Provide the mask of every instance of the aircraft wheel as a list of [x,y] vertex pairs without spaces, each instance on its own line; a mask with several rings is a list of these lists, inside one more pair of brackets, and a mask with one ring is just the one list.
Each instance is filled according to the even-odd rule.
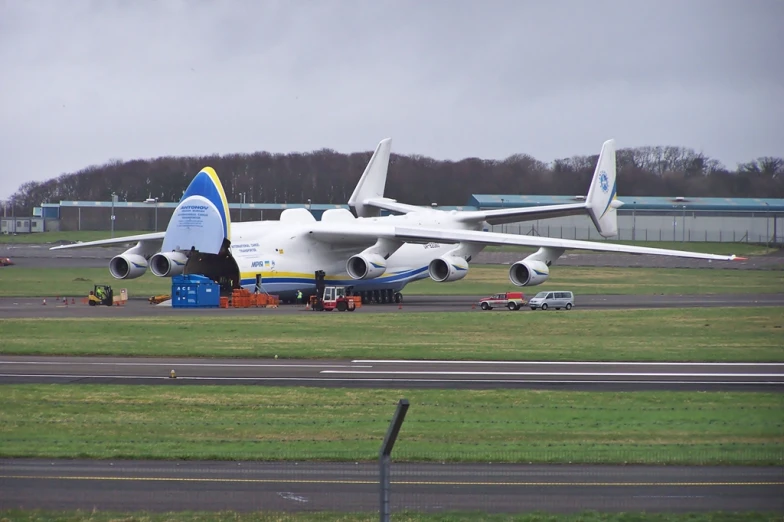
[[403,300],[403,296],[400,292],[396,292],[394,295],[394,302],[397,303],[401,303]]

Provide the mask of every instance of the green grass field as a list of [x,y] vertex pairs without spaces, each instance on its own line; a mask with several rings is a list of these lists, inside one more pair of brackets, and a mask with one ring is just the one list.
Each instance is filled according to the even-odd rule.
[[0,424],[0,457],[264,460],[307,460],[374,461],[399,397],[409,399],[411,405],[394,452],[398,461],[453,461],[690,464],[784,465],[784,395],[776,393],[737,393],[643,392],[631,393],[510,390],[417,390],[228,386],[4,385]]
[[551,270],[550,280],[539,286],[518,288],[511,284],[508,277],[509,266],[497,265],[472,265],[465,279],[451,283],[438,283],[428,279],[409,284],[404,290],[404,294],[417,295],[473,295],[484,296],[503,291],[524,291],[526,295],[532,295],[542,290],[569,289],[579,295],[613,294],[632,295],[722,294],[745,293],[784,293],[784,271],[774,270],[738,270],[627,268],[577,267],[554,266]]
[[[331,513],[327,512],[305,513],[285,513],[265,512],[241,513],[228,511],[218,512],[173,512],[163,513],[135,512],[131,513],[99,511],[0,510],[0,522],[375,522],[379,520],[378,513]],[[397,522],[475,522],[479,520],[486,522],[735,522],[740,519],[749,522],[781,522],[781,514],[767,513],[741,513],[719,512],[697,513],[639,513],[633,512],[611,513],[588,512],[573,514],[529,513],[516,515],[475,512],[414,513],[406,512],[394,512],[391,518]]]
[[3,335],[0,354],[155,356],[268,357],[295,358],[379,358],[428,359],[658,361],[784,361],[784,310],[780,307],[751,308],[707,308],[549,312],[532,313],[520,312],[337,314],[276,315],[276,310],[262,310],[251,316],[193,316],[183,315],[146,318],[2,319],[0,325]]
[[[73,242],[80,241],[84,242],[112,238],[111,231],[64,231],[62,232],[48,232],[24,234],[10,235],[0,234],[0,244],[44,244],[65,241]],[[154,231],[115,231],[114,237],[119,237],[150,233]],[[159,231],[166,231],[164,229]]]
[[[742,270],[564,267],[552,268],[550,280],[541,286],[521,288],[527,294],[534,294],[541,290],[570,289],[578,295],[601,294],[635,294],[644,295],[766,293],[784,293],[784,270]],[[47,269],[12,266],[0,268],[0,297],[31,297],[86,296],[95,284],[111,284],[115,289],[126,288],[131,298],[170,293],[171,279],[154,277],[150,272],[137,279],[119,281],[112,278],[107,268],[57,268]],[[507,265],[472,265],[465,280],[449,283],[439,283],[426,279],[409,284],[402,292],[406,295],[466,295],[485,296],[504,291],[521,291],[509,282]]]

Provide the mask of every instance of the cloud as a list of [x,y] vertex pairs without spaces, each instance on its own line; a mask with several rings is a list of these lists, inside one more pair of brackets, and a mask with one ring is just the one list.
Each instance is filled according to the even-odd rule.
[[620,147],[664,144],[694,147],[730,166],[761,155],[784,155],[784,69],[781,65],[783,3],[773,0],[714,0],[637,2],[529,1],[408,0],[152,1],[33,0],[3,3],[0,9],[0,59],[5,73],[0,81],[0,153],[6,162],[0,181],[0,198],[10,196],[24,180],[43,180],[107,160],[268,150],[274,152],[305,151],[328,147],[344,152],[371,150],[383,137],[392,136],[394,152],[453,159],[467,157],[500,158],[526,152],[544,161],[566,156],[597,153],[604,138],[615,137]]

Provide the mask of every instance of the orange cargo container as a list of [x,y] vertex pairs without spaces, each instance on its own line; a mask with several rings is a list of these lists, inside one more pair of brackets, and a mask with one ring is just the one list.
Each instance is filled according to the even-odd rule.
[[219,302],[219,307],[222,308],[228,308],[229,306],[229,298],[227,297],[220,297]]

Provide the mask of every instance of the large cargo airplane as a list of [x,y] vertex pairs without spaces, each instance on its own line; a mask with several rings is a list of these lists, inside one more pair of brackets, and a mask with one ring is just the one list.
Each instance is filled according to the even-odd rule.
[[[617,235],[617,209],[623,204],[617,199],[615,141],[610,139],[603,144],[591,184],[584,202],[523,208],[469,211],[446,211],[404,204],[384,196],[391,144],[391,138],[380,141],[348,203],[357,215],[346,209],[329,209],[318,222],[306,208],[284,209],[279,220],[231,223],[226,193],[214,169],[206,166],[191,182],[175,210],[165,232],[131,236],[53,247],[52,250],[136,243],[133,247],[110,260],[109,270],[116,279],[139,278],[149,268],[155,276],[166,277],[182,274],[202,274],[220,283],[224,291],[241,287],[280,295],[283,300],[291,299],[299,289],[307,296],[316,291],[315,271],[323,271],[328,283],[351,286],[353,293],[373,302],[401,302],[403,288],[412,281],[428,278],[445,283],[462,280],[469,271],[469,261],[488,245],[519,245],[539,249],[509,267],[509,280],[518,287],[539,285],[549,279],[551,265],[568,249],[671,256],[726,261],[743,259],[738,257],[587,241],[497,233],[482,230],[489,225],[587,213],[603,238]],[[390,211],[393,215],[379,216],[380,210]]]

